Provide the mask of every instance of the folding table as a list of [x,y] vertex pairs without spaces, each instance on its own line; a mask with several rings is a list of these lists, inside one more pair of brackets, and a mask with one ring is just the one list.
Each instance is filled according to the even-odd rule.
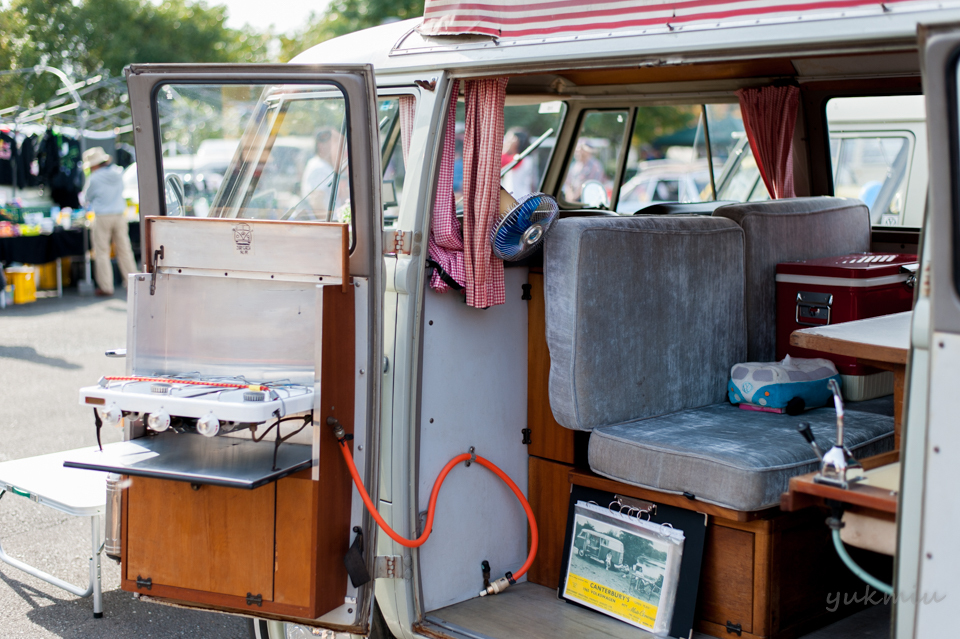
[[100,472],[63,467],[64,458],[88,450],[79,449],[0,463],[0,497],[9,492],[70,515],[90,518],[91,538],[91,555],[89,561],[89,585],[84,589],[62,580],[8,555],[0,544],[0,560],[27,573],[80,597],[93,596],[94,618],[102,618],[102,599],[100,555],[103,549],[100,539],[100,529],[106,501],[106,475]]

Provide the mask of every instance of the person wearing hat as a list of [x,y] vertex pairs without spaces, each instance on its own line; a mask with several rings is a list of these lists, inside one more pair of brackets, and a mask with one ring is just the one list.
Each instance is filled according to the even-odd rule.
[[138,271],[129,238],[128,227],[124,214],[126,203],[123,195],[122,169],[112,164],[112,158],[100,147],[93,147],[83,152],[83,167],[90,172],[81,198],[86,208],[94,212],[95,216],[92,233],[92,242],[95,255],[96,296],[110,296],[114,295],[113,271],[111,261],[111,241],[115,245],[117,261],[125,282],[127,274]]

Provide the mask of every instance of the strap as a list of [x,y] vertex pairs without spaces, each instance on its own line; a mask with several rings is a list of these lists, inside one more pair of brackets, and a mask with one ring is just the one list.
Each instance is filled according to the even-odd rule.
[[460,291],[464,290],[464,286],[460,284],[441,267],[439,263],[428,257],[426,260],[426,264],[427,268],[434,269],[442,281],[455,290]]

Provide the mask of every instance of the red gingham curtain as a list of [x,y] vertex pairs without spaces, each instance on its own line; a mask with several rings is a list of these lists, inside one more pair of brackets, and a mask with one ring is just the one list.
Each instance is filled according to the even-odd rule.
[[408,161],[410,142],[412,135],[415,117],[416,100],[414,96],[410,95],[404,95],[399,97],[399,116],[401,128],[401,137],[402,153],[405,165]]
[[[459,90],[459,81],[454,81],[451,92],[451,98],[447,116],[440,166],[428,247],[429,257],[435,262],[462,287],[466,281],[464,265],[464,245],[459,222],[456,217],[456,210],[453,189],[455,150],[455,135],[457,98]],[[435,269],[429,284],[437,292],[444,292],[451,289],[441,278],[440,274]]]
[[[492,227],[499,217],[500,161],[504,131],[504,107],[507,78],[465,81],[465,125],[463,149],[463,230],[456,218],[453,190],[453,175],[455,144],[455,113],[459,84],[456,80],[453,85],[444,138],[429,244],[429,257],[465,289],[467,304],[480,309],[505,303],[503,262],[493,255],[489,239]],[[435,291],[442,292],[451,289],[436,270],[431,277],[430,285]]]
[[795,198],[793,168],[793,138],[799,101],[799,90],[796,86],[768,87],[737,90],[745,130],[762,178],[772,199]]
[[504,114],[505,92],[508,78],[471,80],[465,83],[465,125],[463,158],[464,174],[463,188],[466,285],[467,304],[481,309],[505,303],[503,262],[494,256],[490,242],[490,233],[499,216],[501,154],[504,134]]

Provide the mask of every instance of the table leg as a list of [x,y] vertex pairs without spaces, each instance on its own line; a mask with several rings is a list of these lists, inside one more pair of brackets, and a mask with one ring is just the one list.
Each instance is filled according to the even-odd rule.
[[93,614],[94,618],[102,618],[102,591],[101,568],[101,553],[103,549],[100,540],[100,531],[101,517],[98,515],[90,517],[91,523],[91,549],[92,553],[90,563],[90,580],[93,590]]

